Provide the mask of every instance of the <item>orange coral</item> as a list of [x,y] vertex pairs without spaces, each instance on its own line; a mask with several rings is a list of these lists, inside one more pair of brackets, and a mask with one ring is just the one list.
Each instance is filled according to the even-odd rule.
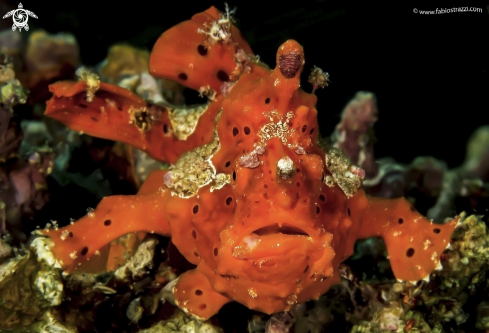
[[385,239],[396,278],[407,280],[421,280],[439,265],[440,255],[447,246],[458,219],[443,225],[435,225],[419,214],[403,199],[387,200],[367,197],[361,188],[362,170],[352,165],[339,149],[319,147],[316,97],[300,90],[300,75],[304,62],[303,49],[291,39],[278,48],[276,69],[271,70],[257,61],[226,15],[219,15],[213,7],[164,33],[157,42],[150,58],[150,70],[152,74],[176,80],[194,89],[213,91],[213,100],[202,114],[194,131],[185,141],[178,141],[176,136],[164,136],[161,130],[163,122],[177,134],[177,127],[166,119],[169,109],[145,132],[139,131],[130,121],[128,110],[146,107],[145,102],[119,88],[102,83],[91,103],[84,100],[85,83],[62,83],[52,86],[54,96],[46,113],[74,128],[90,134],[127,142],[144,149],[157,158],[175,163],[170,170],[153,173],[137,195],[106,197],[95,210],[74,224],[58,230],[44,231],[54,242],[53,252],[63,263],[65,270],[72,271],[112,240],[124,234],[139,231],[154,232],[172,237],[172,241],[182,254],[198,267],[181,275],[174,289],[177,305],[200,318],[210,318],[226,301],[235,300],[257,310],[269,313],[290,309],[293,304],[318,297],[339,280],[338,265],[352,254],[355,240],[378,235]]

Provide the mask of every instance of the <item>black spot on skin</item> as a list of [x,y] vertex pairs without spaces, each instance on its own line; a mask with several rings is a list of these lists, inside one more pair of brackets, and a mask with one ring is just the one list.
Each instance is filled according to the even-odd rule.
[[304,273],[306,273],[308,271],[309,267],[309,265],[307,265],[303,272]]
[[88,108],[88,106],[84,104],[79,104],[78,106],[82,108],[86,108],[84,109]]
[[404,220],[401,218],[399,218],[398,221],[399,224],[403,224]]
[[165,124],[163,126],[163,131],[166,135],[168,132],[168,126],[169,125]]
[[196,290],[195,293],[195,295],[199,296],[203,294],[204,293],[200,290]]
[[349,207],[347,210],[348,216],[351,216],[351,211]]
[[320,209],[317,205],[316,208],[316,214],[320,214]]
[[183,80],[187,80],[188,77],[187,76],[185,73],[180,73],[178,76],[179,79]]
[[410,206],[410,210],[413,212],[416,212],[416,208],[415,210],[414,206]]
[[233,179],[235,182],[236,178],[236,171],[234,171],[233,174]]
[[280,55],[278,63],[281,72],[284,77],[288,79],[294,78],[298,72],[302,65],[303,59],[302,55],[294,52],[290,52],[292,53]]
[[229,161],[227,162],[226,162],[225,166],[226,168],[229,167],[231,162]]
[[434,228],[436,229],[433,229],[433,232],[437,234],[438,234],[442,231],[438,228]]
[[407,258],[408,257],[412,257],[414,254],[415,250],[413,248],[409,248],[406,253]]
[[217,256],[218,254],[218,249],[216,248],[214,248],[214,256]]
[[99,122],[97,121],[99,120],[94,117],[90,117],[91,120],[95,122]]
[[104,225],[106,226],[110,226],[111,225],[111,221],[112,220],[108,219],[104,221]]
[[204,45],[198,45],[197,49],[199,54],[202,56],[208,55],[207,54],[208,50],[207,49]]
[[228,205],[230,205],[232,201],[232,197],[228,197],[226,200],[226,205],[230,206]]
[[251,131],[249,127],[244,127],[244,131],[245,135],[249,135]]
[[71,239],[73,236],[74,236],[72,232],[69,232],[68,235]]
[[270,98],[266,98],[265,101],[266,104],[269,104],[270,102]]
[[192,234],[193,239],[197,239],[197,235],[195,229],[194,231],[193,229]]
[[88,249],[89,251],[88,247],[84,247],[80,252],[81,255],[84,256],[88,253]]
[[325,198],[326,199],[324,195],[322,193],[319,197],[320,200],[324,202],[325,202]]
[[307,125],[303,125],[302,130],[303,134],[306,130],[307,128]]
[[313,134],[315,129],[313,127],[310,131],[310,135],[312,135]]
[[197,205],[196,204],[193,208],[193,214],[197,214],[199,210],[199,206]]
[[225,72],[223,70],[219,70],[217,73],[217,78],[221,81],[225,82],[229,81],[229,75]]
[[205,305],[207,304],[203,304],[199,305],[199,307],[200,310],[205,310],[207,306]]
[[234,127],[233,130],[233,136],[237,136],[239,133],[239,132],[238,128]]

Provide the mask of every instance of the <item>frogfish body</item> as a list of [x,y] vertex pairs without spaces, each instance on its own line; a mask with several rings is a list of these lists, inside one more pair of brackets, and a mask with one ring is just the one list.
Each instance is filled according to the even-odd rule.
[[404,199],[381,199],[366,196],[361,186],[364,171],[352,165],[341,150],[323,145],[319,136],[315,95],[304,92],[300,87],[300,76],[304,63],[304,51],[296,41],[288,40],[278,48],[275,69],[270,69],[256,58],[232,22],[229,11],[223,14],[212,7],[163,33],[152,50],[149,66],[151,75],[174,80],[209,97],[209,103],[200,106],[181,108],[150,104],[123,88],[89,80],[56,83],[50,87],[54,95],[48,103],[46,115],[59,120],[71,128],[96,136],[125,142],[143,150],[156,159],[172,163],[170,170],[153,171],[136,196],[106,196],[93,212],[65,228],[44,231],[54,242],[52,250],[69,273],[111,241],[125,234],[142,231],[168,236],[186,259],[198,267],[181,275],[173,288],[176,304],[189,313],[205,319],[216,313],[224,303],[234,300],[260,312],[271,313],[287,310],[294,304],[317,298],[339,280],[338,265],[351,255],[356,240],[374,236],[384,237],[394,274],[398,279],[416,281],[425,278],[440,265],[440,256],[447,246],[459,218],[443,225],[433,224],[420,214]]

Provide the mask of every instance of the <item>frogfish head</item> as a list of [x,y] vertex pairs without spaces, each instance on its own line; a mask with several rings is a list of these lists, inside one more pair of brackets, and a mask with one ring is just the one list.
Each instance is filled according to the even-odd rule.
[[[220,233],[220,247],[215,272],[217,277],[213,283],[216,290],[227,294],[239,301],[241,297],[253,298],[260,296],[255,308],[265,312],[273,312],[274,308],[283,308],[284,301],[290,305],[301,300],[301,292],[323,283],[334,275],[332,262],[335,257],[331,227],[326,224],[335,217],[336,210],[334,199],[335,195],[331,195],[331,206],[318,205],[326,201],[325,190],[330,190],[325,183],[328,172],[325,168],[325,154],[318,144],[318,127],[315,95],[309,94],[300,89],[300,76],[304,63],[304,51],[296,41],[290,40],[279,47],[276,58],[277,66],[272,70],[258,64],[254,65],[248,73],[243,73],[222,102],[222,111],[217,124],[217,129],[221,147],[211,160],[219,172],[229,172],[236,204],[234,216]],[[248,290],[245,294],[236,290]]]

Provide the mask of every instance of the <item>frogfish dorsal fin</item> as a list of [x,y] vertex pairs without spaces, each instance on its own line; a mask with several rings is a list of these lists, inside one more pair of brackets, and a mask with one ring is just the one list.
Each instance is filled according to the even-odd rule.
[[207,11],[194,15],[192,19],[181,23],[163,33],[157,41],[152,51],[149,63],[150,73],[155,76],[173,80],[195,90],[202,91],[208,89],[219,93],[221,85],[225,82],[235,80],[240,73],[241,67],[240,58],[245,54],[252,54],[251,48],[242,37],[238,29],[232,25],[229,10],[224,14],[219,13],[215,7],[211,7]]

